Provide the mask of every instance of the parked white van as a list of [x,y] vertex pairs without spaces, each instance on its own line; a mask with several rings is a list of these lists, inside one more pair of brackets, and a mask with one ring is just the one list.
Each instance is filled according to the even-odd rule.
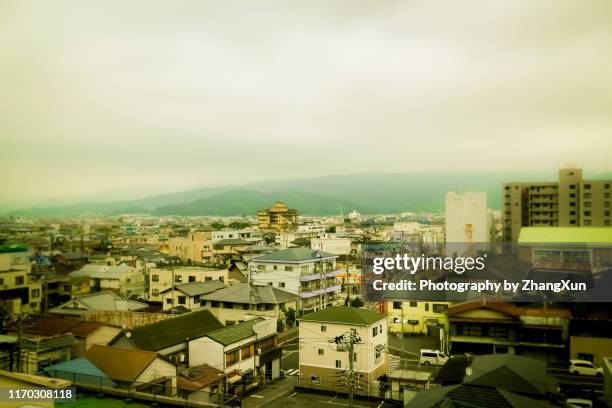
[[440,366],[445,364],[449,358],[449,357],[439,350],[421,349],[420,352],[420,357],[419,364],[424,365],[436,365]]

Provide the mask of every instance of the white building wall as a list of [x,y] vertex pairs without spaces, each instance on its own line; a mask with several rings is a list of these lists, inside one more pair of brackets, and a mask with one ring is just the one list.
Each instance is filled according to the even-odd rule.
[[311,248],[316,250],[320,250],[326,252],[337,255],[349,255],[351,251],[351,240],[347,238],[311,238]]
[[136,380],[136,383],[140,384],[147,383],[160,378],[165,377],[172,377],[172,385],[175,389],[177,384],[176,379],[176,367],[172,364],[159,358],[155,358],[152,362],[140,375]]
[[445,204],[446,228],[446,243],[463,243],[467,242],[476,243],[484,243],[489,242],[488,213],[487,208],[487,197],[485,192],[471,192],[460,195],[453,192],[446,193]]
[[189,341],[189,366],[191,367],[206,364],[223,371],[224,369],[224,350],[222,345],[206,337]]

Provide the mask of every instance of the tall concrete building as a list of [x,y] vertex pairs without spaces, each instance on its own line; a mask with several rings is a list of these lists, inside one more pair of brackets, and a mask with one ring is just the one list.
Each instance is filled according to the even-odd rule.
[[567,227],[578,226],[611,226],[610,206],[612,189],[611,188],[612,180],[582,180],[582,170],[577,168],[568,168],[559,170],[559,180],[548,182],[520,182],[504,183],[503,188],[503,210],[504,218],[503,237],[505,242],[517,242],[522,227],[555,226]]
[[297,210],[288,208],[284,202],[278,201],[270,208],[261,210],[257,213],[259,228],[264,231],[272,231],[279,232],[294,228],[297,224],[298,213]]
[[469,192],[462,195],[452,192],[446,193],[445,202],[446,236],[446,243],[485,243],[489,242],[489,228],[487,202],[487,195],[483,192]]

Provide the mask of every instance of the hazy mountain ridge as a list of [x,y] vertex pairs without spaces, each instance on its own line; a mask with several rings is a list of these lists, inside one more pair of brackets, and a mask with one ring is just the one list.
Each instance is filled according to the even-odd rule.
[[[354,210],[364,213],[393,213],[409,211],[442,211],[444,207],[444,196],[446,192],[485,191],[488,195],[488,207],[498,209],[501,205],[501,187],[503,182],[556,180],[556,173],[503,173],[499,172],[477,173],[430,172],[405,174],[391,173],[372,173],[331,176],[290,180],[274,180],[247,184],[242,186],[204,187],[174,193],[162,194],[140,199],[109,202],[88,202],[64,206],[40,207],[10,211],[6,215],[31,216],[69,216],[92,213],[116,214],[130,212],[149,212],[162,215],[254,215],[257,210],[270,206],[274,201],[283,200],[291,207],[298,209],[301,214],[312,215],[340,214],[341,208],[345,213]],[[612,173],[596,175],[585,175],[587,179],[612,179]]]

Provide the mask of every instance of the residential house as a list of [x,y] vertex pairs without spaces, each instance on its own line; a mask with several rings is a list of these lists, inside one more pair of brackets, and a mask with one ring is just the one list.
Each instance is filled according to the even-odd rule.
[[209,282],[211,281],[228,282],[228,269],[217,269],[202,267],[177,267],[171,269],[151,268],[148,272],[148,300],[161,302],[163,297],[159,294],[167,289],[171,288],[173,284],[178,284],[200,282]]
[[188,341],[199,338],[224,327],[213,315],[209,310],[199,310],[138,327],[123,331],[110,342],[111,345],[122,348],[155,352],[178,363],[186,363],[186,346]]
[[[13,348],[6,353],[0,353],[0,367],[14,367],[15,371],[31,374],[37,373],[45,367],[71,359],[71,351],[76,342],[74,336],[70,333],[63,333],[65,334],[49,335],[23,334],[19,343],[19,347]],[[15,337],[19,336],[14,330],[11,334]]]
[[112,380],[101,370],[87,359],[83,357],[81,357],[60,363],[44,368],[44,374],[49,377],[62,379],[70,381],[76,385],[84,385],[110,387],[115,387],[117,384]]
[[[349,357],[353,359],[354,370],[358,373],[359,385],[355,394],[366,395],[379,395],[379,381],[382,376],[387,374],[387,357],[386,353],[388,330],[385,316],[373,311],[345,306],[332,306],[304,316],[299,319],[299,334],[300,344],[299,352],[300,386],[308,388],[338,392],[347,392],[345,382],[341,381],[350,365]],[[349,356],[348,349],[335,341],[343,335],[348,335],[354,329],[359,339],[354,345],[353,355]]]
[[447,314],[450,303],[446,302],[403,301],[395,301],[391,302],[387,302],[389,331],[393,333],[428,334],[437,334],[437,330],[441,328],[447,333],[449,327]]
[[189,401],[209,403],[223,403],[223,394],[225,394],[226,376],[224,372],[206,364],[203,365],[179,369],[177,380],[179,391],[179,396]]
[[214,316],[226,325],[232,325],[243,321],[250,316],[266,316],[273,317],[277,320],[285,321],[285,312],[291,308],[297,312],[298,296],[297,294],[275,287],[269,286],[256,285],[247,283],[238,283],[202,296],[200,298],[201,305],[211,311]]
[[310,249],[298,247],[299,248],[291,248],[253,258],[250,265],[251,282],[260,285],[267,285],[283,289],[299,295],[299,314],[301,315],[333,305],[336,301],[337,294],[341,291],[341,285],[335,277],[342,272],[336,268],[337,255]]
[[276,379],[280,376],[280,365],[281,349],[277,347],[277,341],[276,320],[271,318],[257,317],[210,333],[203,337],[189,341],[189,367],[207,364],[227,374],[228,393],[239,395],[263,382]]
[[160,295],[162,299],[162,309],[165,311],[173,308],[174,307],[184,307],[189,310],[195,310],[201,308],[201,302],[200,300],[203,295],[209,294],[225,287],[224,283],[220,281],[206,281],[204,282],[194,282],[175,285],[160,292]]
[[102,323],[90,321],[65,318],[49,317],[41,317],[28,324],[22,326],[23,333],[41,336],[55,336],[69,333],[73,335],[75,339],[75,343],[72,348],[71,355],[73,358],[82,356],[86,350],[95,344],[102,345],[108,344],[121,330],[120,328],[109,326]]
[[[4,389],[23,390],[52,389],[65,389],[71,386],[70,381],[53,378],[49,378],[37,375],[27,374],[0,370],[0,384]],[[9,408],[18,407],[36,407],[53,408],[55,405],[54,400],[37,400],[36,403],[24,403],[23,401],[15,402],[3,402],[1,406]]]
[[31,254],[24,246],[16,245],[0,245],[0,303],[3,303],[10,314],[31,313],[35,314],[40,312],[42,299],[42,286],[40,281],[35,280],[30,276],[31,266],[29,259]]
[[218,263],[225,263],[233,259],[240,260],[241,258],[238,254],[248,251],[250,247],[254,246],[256,243],[253,241],[248,241],[241,238],[231,238],[229,239],[222,239],[213,243],[213,262]]
[[93,293],[76,297],[56,307],[49,310],[49,313],[55,315],[81,317],[90,312],[94,312],[98,311],[105,312],[128,311],[142,311],[150,307],[147,304],[135,301],[124,299],[112,291],[106,290],[105,291]]
[[79,270],[71,273],[70,276],[76,277],[81,276],[89,276],[91,291],[96,292],[104,290],[110,290],[125,298],[136,297],[143,297],[145,294],[145,282],[143,272],[126,264],[122,264],[115,266],[89,264],[84,266]]
[[176,375],[176,368],[174,364],[154,352],[144,351],[107,346],[93,345],[83,356],[92,363],[121,388],[129,388],[138,391],[170,396],[176,395],[177,380]]
[[513,304],[501,302],[489,302],[485,299],[452,305],[449,309],[450,336],[449,341],[451,353],[471,352],[477,354],[504,353],[515,353],[520,355],[537,357],[547,361],[566,360],[567,352],[566,346],[569,334],[569,321],[572,315],[568,309],[546,305],[531,305],[520,307]]

